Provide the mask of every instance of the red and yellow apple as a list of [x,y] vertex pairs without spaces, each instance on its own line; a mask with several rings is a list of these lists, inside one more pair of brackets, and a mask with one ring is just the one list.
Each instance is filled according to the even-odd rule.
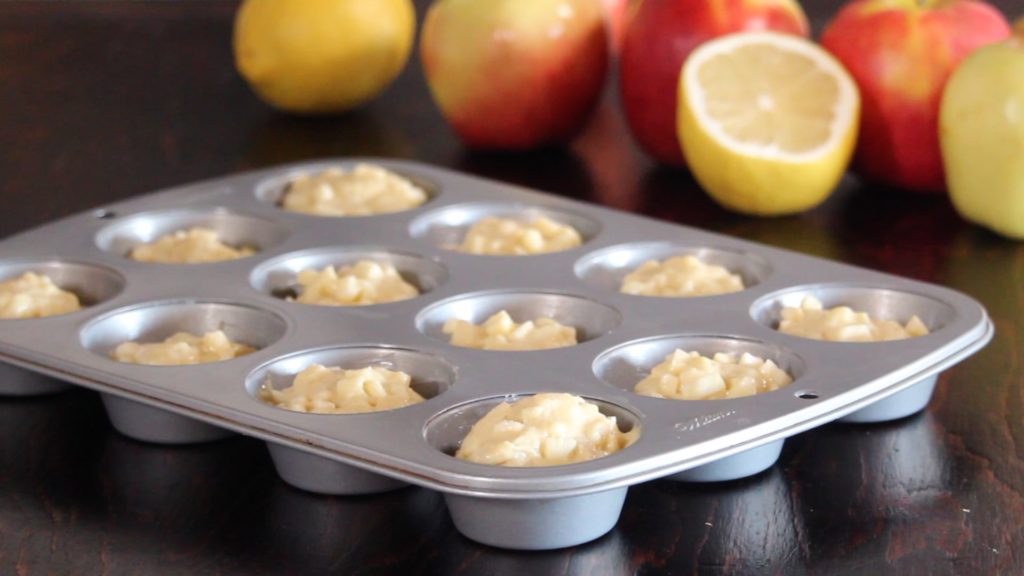
[[633,0],[601,0],[604,4],[608,21],[609,33],[611,41],[612,52],[616,53],[620,50],[630,5]]
[[683,166],[684,160],[676,131],[677,88],[681,68],[688,54],[700,44],[715,37],[744,30],[771,30],[805,36],[809,35],[807,18],[796,0],[644,0],[629,19],[620,56],[620,89],[622,102],[631,131],[643,149],[661,163]]
[[466,145],[478,148],[521,150],[570,140],[583,127],[599,98],[606,76],[609,57],[606,19],[602,3],[595,0],[438,0],[427,12],[421,38],[421,58],[432,96],[449,123]]
[[938,137],[938,119],[940,100],[949,76],[963,59],[976,48],[1009,37],[1010,26],[1002,14],[991,5],[975,0],[855,0],[844,7],[823,31],[822,44],[840,60],[853,76],[861,92],[863,110],[854,168],[869,180],[910,190],[938,192],[946,190]]

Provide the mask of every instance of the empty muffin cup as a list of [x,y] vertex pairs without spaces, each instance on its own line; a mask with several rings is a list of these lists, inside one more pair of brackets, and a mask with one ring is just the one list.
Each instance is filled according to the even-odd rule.
[[166,235],[195,228],[213,229],[220,241],[234,248],[248,247],[261,252],[283,241],[288,234],[287,229],[278,223],[266,219],[236,213],[224,208],[180,208],[139,213],[116,219],[98,232],[95,240],[97,245],[101,249],[127,258],[136,246],[154,241]]
[[[74,293],[83,308],[99,304],[117,296],[124,287],[125,280],[119,273],[104,267],[83,263],[53,260],[40,262],[30,261],[9,261],[0,263],[0,282],[11,280],[29,272],[46,276],[62,290]],[[72,385],[62,381],[12,365],[0,363],[0,396],[25,396],[54,393],[67,389]],[[0,320],[2,322],[38,321],[47,318],[56,318],[62,315],[37,318]]]
[[705,247],[672,242],[640,242],[613,246],[588,254],[579,260],[574,267],[576,275],[585,282],[596,287],[618,292],[622,285],[624,278],[647,261],[663,261],[670,258],[684,256],[693,256],[705,264],[719,266],[742,278],[744,289],[749,288],[759,283],[770,274],[771,267],[765,259],[755,254],[722,248]]
[[252,273],[250,279],[252,285],[256,290],[282,298],[296,298],[299,293],[297,278],[299,272],[305,270],[320,270],[328,266],[339,267],[353,265],[362,260],[389,264],[395,267],[401,277],[423,294],[435,289],[447,280],[447,270],[442,264],[414,254],[395,251],[380,247],[364,246],[346,246],[313,249],[286,254],[259,265]]
[[[559,209],[521,204],[492,202],[481,202],[452,205],[429,212],[415,219],[410,226],[410,232],[413,237],[424,241],[433,246],[449,250],[458,251],[467,233],[474,224],[488,217],[528,222],[541,218],[546,218],[556,223],[573,228],[579,234],[582,244],[593,238],[600,230],[600,224],[594,220],[583,215]],[[557,254],[557,250],[546,254]]]
[[[446,361],[435,355],[408,349],[367,346],[351,346],[309,350],[278,358],[255,369],[246,379],[246,389],[253,397],[262,402],[261,393],[266,386],[281,389],[291,386],[296,375],[313,364],[350,370],[374,366],[406,373],[411,377],[411,388],[426,400],[445,392],[455,381],[455,369]],[[406,483],[341,462],[285,445],[268,443],[268,448],[279,475],[285,482],[295,487],[315,493],[334,495],[352,495],[382,492],[402,487]],[[309,418],[372,418],[376,412],[342,413],[294,413]]]
[[[478,542],[502,548],[522,550],[548,550],[578,545],[598,538],[610,531],[618,520],[628,487],[621,487],[585,494],[544,498],[495,497],[449,493],[445,493],[445,499],[456,528],[465,536]],[[425,426],[424,437],[431,447],[453,457],[462,441],[476,422],[501,402],[513,402],[528,395],[494,397],[473,401],[449,409],[431,419]],[[594,403],[605,416],[614,416],[620,431],[627,432],[639,426],[639,416],[613,403],[586,397],[587,402]],[[527,468],[540,476],[548,469],[562,466]],[[474,467],[495,468],[485,464],[473,464]],[[604,457],[613,459],[614,453]]]
[[581,296],[554,292],[487,291],[460,295],[436,303],[424,309],[416,317],[417,328],[427,336],[448,343],[450,339],[443,329],[447,320],[458,319],[479,325],[486,321],[489,317],[503,310],[507,311],[515,322],[520,323],[544,317],[553,319],[563,325],[575,328],[578,343],[586,342],[609,333],[621,324],[621,314],[612,307]]
[[[231,341],[244,343],[258,349],[271,345],[284,334],[287,326],[284,320],[271,312],[246,305],[206,301],[170,300],[147,303],[113,311],[90,322],[81,330],[80,341],[84,347],[112,362],[111,353],[121,343],[130,341],[145,342],[159,342],[178,332],[186,332],[197,335],[221,329]],[[165,444],[185,444],[209,441],[231,435],[230,431],[138,402],[108,394],[101,394],[112,423],[119,432],[141,441]],[[184,376],[197,365],[179,366],[143,366],[149,370],[178,370]]]
[[[748,353],[773,362],[795,381],[804,373],[804,361],[792,352],[779,346],[751,339],[721,336],[680,334],[655,337],[629,342],[608,350],[597,357],[593,369],[598,378],[611,385],[632,392],[638,383],[650,374],[653,368],[678,349],[708,357],[721,353],[737,356]],[[691,482],[714,482],[734,480],[759,473],[773,465],[777,460],[784,444],[784,438],[666,477],[670,479]],[[693,400],[681,400],[666,398],[664,402],[698,402],[708,406],[709,412],[721,410],[721,402],[733,402],[737,399]],[[756,394],[746,400],[756,401]]]

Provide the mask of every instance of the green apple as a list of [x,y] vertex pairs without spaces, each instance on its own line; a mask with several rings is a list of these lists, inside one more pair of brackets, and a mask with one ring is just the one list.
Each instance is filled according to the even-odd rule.
[[940,142],[950,196],[957,211],[965,218],[1011,238],[1024,240],[1024,18],[1016,24],[1015,34],[1010,40],[980,48],[971,54],[953,74],[942,98],[940,114]]

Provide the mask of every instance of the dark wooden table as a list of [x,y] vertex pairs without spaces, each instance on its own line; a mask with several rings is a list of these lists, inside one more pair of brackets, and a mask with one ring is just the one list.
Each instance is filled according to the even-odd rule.
[[[659,169],[639,153],[626,131],[613,86],[584,134],[566,148],[519,155],[474,154],[461,147],[432,105],[416,58],[393,87],[367,107],[337,119],[298,119],[275,113],[257,101],[233,69],[230,46],[234,2],[4,2],[0,12],[0,235],[10,234],[70,213],[171,185],[291,161],[331,156],[368,155],[410,158],[838,260],[950,286],[982,300],[997,324],[997,338],[983,352],[943,374],[928,411],[896,423],[872,426],[829,425],[790,439],[778,466],[752,479],[706,487],[655,481],[631,488],[620,522],[608,536],[587,545],[549,553],[516,553],[479,546],[456,533],[437,493],[415,488],[375,497],[327,498],[299,492],[278,480],[261,443],[244,438],[186,448],[163,448],[130,441],[111,430],[95,394],[81,389],[50,397],[0,401],[0,574],[401,573],[474,574],[692,574],[987,574],[1024,572],[1024,248],[961,221],[944,197],[921,198],[863,185],[851,177],[823,207],[800,216],[765,221],[729,214],[711,203],[685,172]],[[818,31],[839,0],[807,0]],[[1018,0],[997,2],[1008,12]]]

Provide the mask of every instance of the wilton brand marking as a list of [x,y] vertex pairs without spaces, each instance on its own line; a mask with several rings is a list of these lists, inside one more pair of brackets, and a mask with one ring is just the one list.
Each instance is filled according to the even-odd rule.
[[730,410],[702,416],[696,417],[688,421],[676,423],[673,427],[679,432],[690,432],[737,414],[735,410]]

